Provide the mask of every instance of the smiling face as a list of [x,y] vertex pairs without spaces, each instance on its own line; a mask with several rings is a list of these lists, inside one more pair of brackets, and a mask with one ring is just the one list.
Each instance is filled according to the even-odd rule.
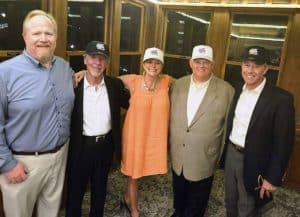
[[205,59],[199,58],[197,59],[193,59],[195,60],[190,59],[190,66],[192,70],[193,77],[196,82],[204,82],[208,80],[211,76],[213,71],[213,63],[210,61]]
[[26,51],[34,58],[42,64],[46,64],[50,62],[53,56],[56,47],[56,43],[57,35],[55,25],[45,16],[39,15],[31,18],[24,24],[23,35],[26,47]]
[[84,57],[84,64],[86,65],[87,71],[87,75],[86,73],[87,78],[90,82],[92,80],[96,80],[98,81],[102,79],[103,75],[104,72],[107,67],[108,63],[108,61],[106,57],[100,54],[95,54],[91,55],[87,54]]
[[163,64],[158,60],[154,59],[149,59],[143,62],[143,68],[145,72],[145,73],[147,76],[151,76],[153,77],[157,76],[161,73],[163,68]]
[[268,66],[265,64],[259,65],[257,64],[253,61],[244,61],[242,64],[242,76],[246,86],[249,89],[253,89],[257,87],[263,80],[266,73],[268,69]]

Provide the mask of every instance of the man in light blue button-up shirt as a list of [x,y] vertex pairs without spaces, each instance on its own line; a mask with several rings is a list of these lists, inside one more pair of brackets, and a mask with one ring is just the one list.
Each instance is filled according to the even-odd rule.
[[64,179],[71,113],[73,106],[74,96],[72,82],[72,76],[73,72],[68,63],[59,57],[54,56],[57,36],[57,24],[51,15],[39,10],[29,12],[23,23],[23,36],[26,47],[22,54],[0,64],[0,181],[5,213],[7,217],[31,217],[35,204],[38,210],[38,216],[49,217],[54,217],[58,214]]

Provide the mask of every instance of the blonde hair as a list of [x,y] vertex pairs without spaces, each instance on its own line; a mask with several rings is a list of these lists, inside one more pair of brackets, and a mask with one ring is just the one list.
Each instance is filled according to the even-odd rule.
[[29,12],[26,16],[23,22],[23,35],[24,33],[28,23],[33,17],[38,16],[42,16],[46,18],[53,24],[56,35],[57,33],[57,24],[54,18],[51,14],[44,12],[46,11],[40,10],[33,10]]

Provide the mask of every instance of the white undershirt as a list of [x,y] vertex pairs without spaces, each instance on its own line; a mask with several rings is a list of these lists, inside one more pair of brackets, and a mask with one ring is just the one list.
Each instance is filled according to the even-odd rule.
[[229,138],[231,142],[239,146],[244,147],[245,147],[245,139],[248,129],[252,114],[259,97],[265,85],[266,81],[265,77],[264,79],[259,86],[252,90],[248,90],[244,84],[243,89],[243,90],[239,98],[235,111],[232,130]]
[[190,125],[200,105],[203,100],[205,94],[207,90],[211,78],[205,82],[201,83],[198,84],[194,82],[193,77],[194,76],[191,76],[191,80],[189,90],[187,101],[187,112],[188,126]]
[[102,135],[108,133],[111,129],[111,116],[107,91],[107,89],[103,78],[101,83],[96,86],[90,85],[85,76],[84,80],[84,84],[83,107],[83,135],[89,136],[93,136]]

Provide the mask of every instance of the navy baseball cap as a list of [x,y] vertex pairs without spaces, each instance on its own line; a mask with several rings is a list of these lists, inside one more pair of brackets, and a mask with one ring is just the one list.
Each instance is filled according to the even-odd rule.
[[268,58],[266,49],[264,47],[258,46],[250,46],[245,49],[243,55],[243,61],[252,61],[256,63],[257,65],[261,65],[266,63],[268,62]]
[[96,41],[92,41],[87,44],[85,53],[90,55],[94,55],[99,54],[105,56],[107,59],[109,56],[109,49],[107,45],[102,42]]

